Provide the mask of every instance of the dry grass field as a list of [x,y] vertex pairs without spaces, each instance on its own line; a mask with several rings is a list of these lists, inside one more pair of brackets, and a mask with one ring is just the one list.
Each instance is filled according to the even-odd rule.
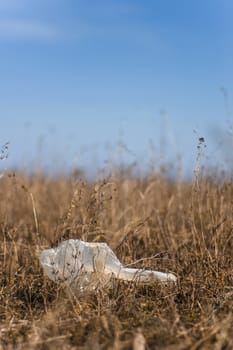
[[[193,349],[233,349],[233,184],[229,179],[216,180],[209,178],[195,179],[193,183],[167,181],[163,176],[152,174],[142,179],[136,179],[129,175],[120,173],[108,179],[91,183],[72,177],[27,176],[21,173],[3,175],[0,182],[0,349],[165,349],[170,350]],[[144,285],[116,280],[110,288],[93,294],[72,295],[67,289],[52,282],[44,274],[38,260],[40,250],[50,247],[67,238],[79,238],[83,240],[107,242],[125,265],[136,262],[134,266],[176,273],[178,277],[178,286],[166,286],[158,284]]]

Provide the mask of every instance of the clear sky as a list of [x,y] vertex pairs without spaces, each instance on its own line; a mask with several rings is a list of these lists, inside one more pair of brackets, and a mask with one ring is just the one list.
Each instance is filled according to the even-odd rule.
[[[103,161],[116,156],[116,148],[122,143],[127,145],[128,151],[122,151],[120,155],[130,162],[137,160],[145,164],[152,154],[157,164],[164,158],[175,163],[178,154],[182,155],[185,171],[193,171],[198,135],[205,137],[207,147],[204,154],[213,162],[220,161],[225,162],[233,151],[229,153],[233,73],[233,0],[72,0],[0,0],[0,145],[10,140],[10,153],[7,166],[32,167],[39,161],[51,168],[62,166],[83,166],[94,167]],[[225,100],[221,87],[228,91]]]

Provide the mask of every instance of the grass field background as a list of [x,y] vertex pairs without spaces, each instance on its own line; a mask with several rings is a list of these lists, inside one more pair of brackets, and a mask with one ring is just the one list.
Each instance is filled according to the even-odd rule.
[[[167,349],[233,349],[233,272],[233,187],[231,179],[223,174],[204,176],[199,165],[200,148],[204,140],[200,140],[193,180],[169,179],[164,170],[160,172],[152,171],[140,178],[132,175],[129,170],[115,169],[111,176],[91,182],[77,172],[70,176],[27,175],[21,172],[5,172],[0,181],[0,343],[2,349]],[[178,276],[178,286],[165,286],[154,283],[150,285],[114,281],[113,286],[94,294],[71,294],[67,289],[52,282],[44,275],[38,259],[41,250],[53,246],[67,238],[79,238],[86,241],[107,242],[124,264],[129,264],[139,260],[134,266],[174,273]]]

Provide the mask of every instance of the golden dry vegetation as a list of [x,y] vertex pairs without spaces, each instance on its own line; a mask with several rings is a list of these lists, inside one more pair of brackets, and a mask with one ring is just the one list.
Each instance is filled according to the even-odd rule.
[[[1,349],[165,349],[171,350],[192,349],[233,349],[233,343],[233,209],[233,186],[230,180],[196,179],[194,183],[171,181],[153,173],[140,180],[126,174],[119,174],[107,179],[90,183],[70,177],[29,176],[21,173],[4,175],[0,180],[0,337]],[[45,276],[38,260],[38,256],[41,249],[50,247],[67,238],[78,238],[88,241],[106,241],[125,265],[139,260],[134,266],[173,272],[178,276],[178,286],[166,286],[157,284],[143,285],[115,280],[113,286],[94,294],[73,295],[65,288],[54,283]]]

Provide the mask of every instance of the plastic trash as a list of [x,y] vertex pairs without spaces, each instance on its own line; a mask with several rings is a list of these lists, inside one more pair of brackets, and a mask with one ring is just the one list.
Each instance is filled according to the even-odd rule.
[[73,288],[78,289],[81,291],[98,289],[98,287],[106,285],[110,283],[112,277],[127,281],[136,281],[144,283],[150,283],[154,281],[158,281],[163,283],[176,282],[176,275],[169,273],[164,273],[158,271],[124,267],[109,246],[105,243],[90,243],[75,239],[71,239],[62,242],[57,248],[44,250],[40,255],[40,262],[49,278],[55,282],[60,283],[64,283]]

